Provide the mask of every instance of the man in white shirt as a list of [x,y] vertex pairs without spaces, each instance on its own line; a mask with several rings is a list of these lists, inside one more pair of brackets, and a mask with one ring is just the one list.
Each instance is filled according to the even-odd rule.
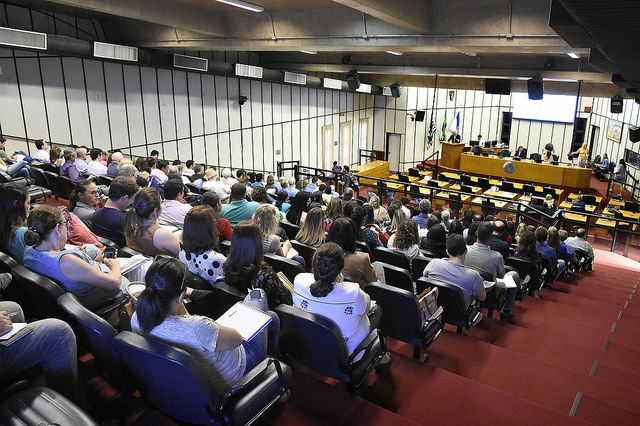
[[192,160],[187,160],[185,164],[186,164],[186,166],[183,170],[183,176],[185,176],[188,178],[192,176],[193,176],[194,172],[193,168],[194,166],[194,161]]
[[157,164],[152,163],[154,162],[149,161],[149,165],[151,170],[150,175],[157,178],[159,184],[163,185],[167,182],[168,178],[168,173],[169,165],[168,161],[164,160],[157,160]]
[[[289,188],[290,196],[295,196],[296,193],[300,191],[295,187],[296,181],[294,177],[290,177],[289,180]],[[293,193],[293,195],[290,194]]]
[[78,171],[79,173],[84,175],[88,173],[88,164],[86,163],[87,149],[85,148],[78,148],[76,152],[76,159],[74,163],[74,165]]
[[50,162],[50,155],[48,151],[49,146],[46,142],[42,140],[35,140],[35,145],[38,150],[32,157],[39,162],[48,163]]
[[584,228],[578,229],[575,237],[570,237],[566,239],[565,244],[569,245],[575,249],[581,250],[587,253],[587,255],[591,261],[594,259],[595,254],[591,245],[591,244],[586,241],[587,236],[586,232]]
[[184,225],[184,220],[186,215],[192,207],[191,205],[183,203],[184,197],[184,185],[179,179],[169,179],[165,184],[163,190],[164,190],[165,200],[163,204],[161,213],[159,217],[159,222],[162,224],[168,224],[176,226],[182,229]]
[[87,171],[90,175],[97,176],[107,176],[107,167],[101,163],[102,150],[98,148],[93,148],[90,152],[90,156],[92,160],[88,165]]
[[238,182],[238,180],[232,177],[231,169],[229,168],[224,168],[221,173],[222,177],[220,181],[229,187],[229,188],[234,184]]
[[216,171],[212,168],[208,168],[205,173],[204,180],[201,187],[203,189],[214,191],[219,195],[221,202],[225,202],[229,199],[231,191],[230,187],[222,182],[217,180],[217,175]]

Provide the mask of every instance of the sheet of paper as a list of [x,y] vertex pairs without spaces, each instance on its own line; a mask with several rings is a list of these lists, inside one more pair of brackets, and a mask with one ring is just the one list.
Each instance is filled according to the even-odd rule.
[[245,341],[249,341],[271,321],[271,317],[265,313],[247,305],[242,302],[238,302],[220,317],[215,321],[220,325],[232,328],[238,331]]
[[0,340],[7,340],[14,336],[15,335],[25,327],[27,326],[27,323],[13,323],[13,329],[10,331],[1,336],[0,335]]

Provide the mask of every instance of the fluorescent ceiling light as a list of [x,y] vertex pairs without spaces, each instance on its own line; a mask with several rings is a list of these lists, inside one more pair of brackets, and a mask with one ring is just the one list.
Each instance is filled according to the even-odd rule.
[[325,88],[334,89],[340,90],[342,87],[342,81],[340,80],[328,78],[324,78],[323,81],[323,85]]
[[362,82],[357,90],[356,88],[356,92],[367,93],[371,93],[372,89],[372,86],[368,84],[363,83]]
[[477,55],[477,53],[475,52],[469,52],[461,51],[462,54],[472,57],[476,57]]
[[392,55],[399,56],[403,55],[403,53],[401,52],[389,50],[386,50],[385,52]]
[[572,52],[568,52],[570,53],[567,53],[567,55],[574,59],[576,59],[580,58],[579,55],[576,54]]
[[260,5],[258,5],[244,1],[240,0],[215,0],[217,1],[226,4],[241,8],[255,12],[262,12],[264,11],[264,7]]
[[316,51],[300,50],[301,54],[302,53],[313,55],[317,54],[317,52]]

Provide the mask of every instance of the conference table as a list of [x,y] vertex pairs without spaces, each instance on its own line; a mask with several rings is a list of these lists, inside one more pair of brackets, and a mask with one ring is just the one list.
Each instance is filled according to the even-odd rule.
[[497,156],[479,156],[467,153],[462,153],[460,159],[460,171],[463,172],[502,177],[529,182],[549,185],[570,187],[577,188],[589,188],[592,172],[591,168],[577,168],[567,164],[553,165],[541,163],[536,163],[531,160],[514,161],[515,169],[513,173],[507,174],[503,169],[504,163],[512,160],[509,158],[500,158]]
[[[376,161],[370,162],[360,166],[356,169],[352,170],[355,175],[360,176],[364,176],[387,179],[390,173],[389,162],[385,161],[378,160]],[[375,184],[376,181],[369,179],[360,179],[360,184]]]
[[[563,209],[570,210],[573,204],[572,202],[565,200],[558,206]],[[594,213],[597,207],[596,205],[592,205],[586,204],[585,207],[585,211],[589,213]]]

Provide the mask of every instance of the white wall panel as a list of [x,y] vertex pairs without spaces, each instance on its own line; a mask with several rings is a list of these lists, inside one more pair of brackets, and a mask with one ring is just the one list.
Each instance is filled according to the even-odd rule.
[[83,60],[78,58],[68,58],[64,57],[62,61],[67,102],[70,125],[70,131],[73,143],[79,146],[83,145],[87,146],[91,146],[92,138],[91,125],[90,127],[87,93],[84,82],[83,64]]
[[166,149],[172,145],[176,146],[174,156],[168,156],[165,158],[178,158],[178,152],[182,152],[191,157],[191,134],[190,111],[190,103],[187,79],[188,73],[174,70],[172,73],[176,122],[176,144],[169,143]]
[[190,146],[184,148],[181,142],[178,154],[181,161],[185,161],[190,159],[201,158],[199,161],[203,162],[205,158],[204,153],[205,130],[204,125],[203,94],[202,79],[203,75],[198,73],[187,73],[188,80],[189,108],[189,114],[191,122],[191,141]]
[[126,103],[127,120],[129,132],[129,137],[131,146],[141,145],[145,143],[146,125],[143,108],[140,67],[136,66],[124,65],[123,68]]
[[[148,67],[140,67],[140,73],[142,97],[144,120],[146,133],[141,139],[132,138],[132,145],[136,146],[141,144],[160,141],[162,140],[161,115],[159,104],[158,91],[158,83],[156,75],[156,69]],[[146,148],[145,151],[139,153],[147,156]]]
[[40,59],[44,91],[45,93],[44,97],[46,104],[46,109],[49,125],[49,129],[52,143],[71,144],[71,136],[69,126],[69,119],[67,113],[67,104],[65,96],[64,84],[61,61],[59,57],[46,57]]
[[227,92],[227,83],[228,79],[225,77],[215,76],[214,85],[214,92],[216,100],[217,129],[218,132],[225,132],[229,130],[229,112],[227,107],[228,101],[229,103]]
[[239,130],[229,132],[229,144],[231,152],[231,164],[237,168],[239,163],[239,166],[243,168],[247,168],[246,163],[246,155],[251,156],[252,154],[252,150],[250,146],[245,147],[243,146],[242,135]]
[[106,96],[104,84],[104,76],[101,62],[92,60],[84,60],[86,84],[89,102],[89,110],[92,129],[93,141],[93,146],[98,147],[111,147],[109,121],[107,111]]
[[[49,140],[49,134],[48,125],[43,98],[42,86],[37,58],[20,58],[16,60],[19,77],[19,81],[25,115],[26,126],[27,130],[27,137],[33,139],[42,139]],[[31,152],[35,152],[35,148],[30,147]]]
[[111,133],[111,145],[99,146],[102,148],[120,148],[129,146],[128,128],[129,128],[126,112],[122,65],[116,63],[104,62],[104,67],[108,108],[108,116]]
[[[175,141],[177,137],[176,132],[176,123],[175,108],[173,92],[173,79],[171,70],[157,69],[157,82],[161,124],[161,137],[160,141]],[[164,158],[169,158],[165,152],[165,146],[158,150]],[[170,149],[167,145],[166,150]]]
[[[241,129],[240,120],[240,107],[238,101],[240,94],[239,80],[234,78],[227,78],[227,91],[226,106],[229,111],[229,127],[232,131]],[[239,143],[239,137],[238,140]]]
[[[14,59],[5,57],[12,54],[10,49],[0,49],[0,63],[3,73],[0,77],[0,99],[3,99],[0,103],[0,124],[3,134],[12,135],[19,137],[25,137],[25,129],[22,112],[22,108],[17,76],[15,70]],[[23,151],[27,146],[19,148]]]

